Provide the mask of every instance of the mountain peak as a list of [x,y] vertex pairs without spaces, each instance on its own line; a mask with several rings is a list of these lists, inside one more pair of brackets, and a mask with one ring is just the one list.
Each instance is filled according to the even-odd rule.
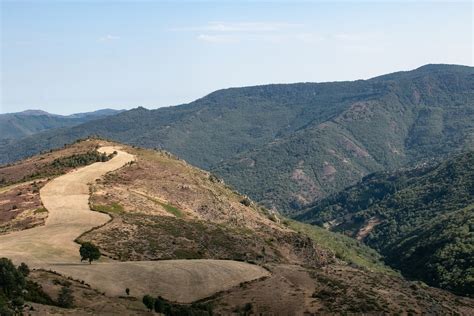
[[17,114],[33,116],[57,116],[54,114],[52,114],[48,112],[42,110],[34,109],[30,109],[16,113],[9,113],[12,114]]

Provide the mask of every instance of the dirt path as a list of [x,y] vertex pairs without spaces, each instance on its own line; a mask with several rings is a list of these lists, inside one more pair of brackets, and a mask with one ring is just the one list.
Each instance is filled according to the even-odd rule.
[[186,260],[119,262],[104,258],[94,264],[80,263],[79,246],[74,241],[80,234],[109,220],[109,215],[91,211],[88,204],[89,194],[89,184],[110,171],[116,170],[135,158],[131,155],[113,147],[103,147],[99,151],[109,153],[117,150],[117,156],[105,163],[95,163],[54,179],[41,189],[40,194],[44,205],[49,210],[49,215],[44,226],[8,234],[0,237],[0,257],[8,257],[16,263],[25,262],[34,268],[50,269],[74,278],[83,280],[109,295],[123,295],[126,287],[130,288],[132,295],[140,296],[146,293],[162,296],[171,300],[182,302],[189,302],[206,297],[244,282],[268,275],[267,271],[260,267],[241,262],[221,260]]

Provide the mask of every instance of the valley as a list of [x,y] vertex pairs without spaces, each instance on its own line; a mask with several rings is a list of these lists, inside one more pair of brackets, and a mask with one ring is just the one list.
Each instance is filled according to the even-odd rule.
[[[1,168],[0,173],[8,182],[2,190],[8,191],[24,185],[21,179],[30,179],[32,174],[44,180],[38,194],[47,213],[44,224],[6,232],[0,236],[0,253],[15,263],[26,262],[33,270],[28,278],[35,281],[54,299],[62,285],[73,290],[76,305],[70,310],[43,304],[31,303],[37,311],[79,314],[94,313],[113,314],[113,312],[147,314],[139,300],[146,294],[160,296],[182,308],[203,304],[222,314],[249,311],[253,313],[326,313],[397,312],[459,314],[468,315],[474,307],[474,301],[416,282],[408,281],[382,263],[380,256],[365,246],[347,237],[307,225],[294,223],[234,191],[212,174],[201,170],[166,152],[138,148],[99,139],[89,139]],[[97,263],[81,263],[77,243],[92,242],[98,246],[103,256]],[[89,148],[94,148],[110,157],[101,162],[86,163],[83,157],[93,157]],[[82,161],[88,165],[70,169],[51,169],[77,164]],[[86,297],[95,297],[100,304],[94,304]],[[125,293],[125,288],[130,289],[130,298]],[[56,174],[45,178],[43,174]]]

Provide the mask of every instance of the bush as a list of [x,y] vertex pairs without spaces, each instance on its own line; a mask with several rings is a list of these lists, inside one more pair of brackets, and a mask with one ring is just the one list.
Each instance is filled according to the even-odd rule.
[[148,295],[144,295],[142,301],[145,306],[146,306],[149,311],[152,311],[154,307],[155,303],[155,299],[152,296]]
[[240,202],[242,204],[248,207],[251,205],[251,201],[248,197],[244,197]]
[[73,307],[74,303],[74,299],[73,292],[69,287],[63,286],[65,287],[62,287],[60,292],[58,296],[58,305],[61,307],[65,308],[69,308]]
[[27,276],[29,275],[30,271],[29,266],[22,262],[18,268],[18,270],[22,275],[26,277]]

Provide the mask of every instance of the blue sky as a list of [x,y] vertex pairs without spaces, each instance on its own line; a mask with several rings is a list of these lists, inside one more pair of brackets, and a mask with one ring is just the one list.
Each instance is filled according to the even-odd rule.
[[63,114],[95,110],[101,108],[130,108],[140,106],[151,108],[186,103],[221,88],[272,83],[313,82],[364,79],[390,72],[413,69],[428,63],[448,63],[473,65],[473,6],[471,2],[441,2],[419,1],[379,2],[261,1],[127,1],[1,1],[1,101],[0,112],[14,112],[32,108]]

